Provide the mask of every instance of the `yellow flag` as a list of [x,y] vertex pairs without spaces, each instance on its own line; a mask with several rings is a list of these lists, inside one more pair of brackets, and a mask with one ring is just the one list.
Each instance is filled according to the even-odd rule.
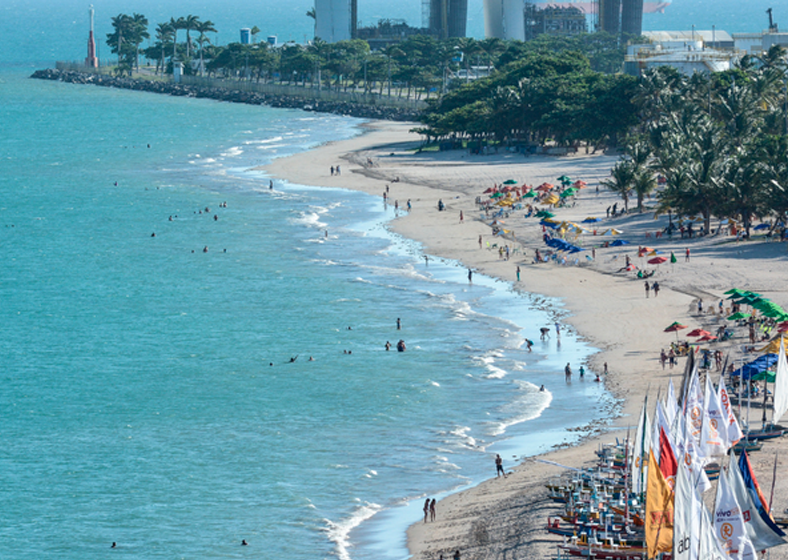
[[[649,560],[655,558],[658,553],[672,551],[673,539],[673,514],[674,496],[672,491],[659,468],[648,468],[646,500],[645,534]],[[658,464],[651,450],[649,456],[649,466]]]

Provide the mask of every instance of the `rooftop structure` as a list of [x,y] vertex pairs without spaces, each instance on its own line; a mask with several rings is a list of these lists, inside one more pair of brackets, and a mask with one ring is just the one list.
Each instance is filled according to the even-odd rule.
[[649,43],[629,46],[625,61],[625,73],[637,76],[647,69],[660,66],[671,66],[688,75],[698,72],[715,72],[729,70],[744,53],[736,49],[732,38],[727,32],[718,30],[702,31],[690,30],[692,31],[670,31],[648,32],[642,34],[649,39]]

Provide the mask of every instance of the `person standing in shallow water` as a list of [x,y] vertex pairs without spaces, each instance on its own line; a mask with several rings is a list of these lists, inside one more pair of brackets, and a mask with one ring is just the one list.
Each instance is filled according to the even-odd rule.
[[436,519],[436,501],[434,498],[431,500],[430,507],[430,521],[434,522]]
[[507,476],[502,465],[502,459],[499,454],[496,454],[495,463],[496,467],[496,471],[497,477],[500,477],[502,474],[505,479]]
[[425,524],[428,520],[429,511],[430,507],[430,498],[426,498],[423,508],[424,516],[424,522]]

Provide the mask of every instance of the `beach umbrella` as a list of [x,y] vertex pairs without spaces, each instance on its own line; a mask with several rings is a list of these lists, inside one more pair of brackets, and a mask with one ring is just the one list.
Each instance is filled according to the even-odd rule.
[[556,204],[560,200],[558,196],[552,194],[540,202],[546,205],[551,205]]
[[653,264],[658,265],[663,263],[667,261],[669,259],[663,256],[658,256],[648,260],[648,264]]
[[627,271],[632,271],[637,270],[637,268],[634,264],[630,263],[625,269]]
[[733,288],[729,290],[723,293],[725,294],[723,295],[739,294],[743,293],[741,292],[743,291],[737,288]]
[[553,218],[554,216],[555,215],[551,212],[547,210],[539,210],[535,215],[536,217],[543,218]]
[[571,184],[571,178],[565,175],[563,175],[557,178],[557,180],[558,180],[565,183],[570,182]]
[[671,251],[670,261],[673,265],[674,264],[677,262],[677,259],[674,253],[672,252]]
[[512,179],[510,179],[503,182],[504,185],[515,185],[519,182]]
[[524,198],[532,198],[537,196],[535,192],[532,190],[523,195]]
[[500,192],[496,192],[492,194],[490,198],[499,198],[504,196],[504,193]]
[[687,328],[687,326],[683,325],[678,322],[674,322],[663,331],[666,332],[675,332],[677,340],[678,340],[678,331]]
[[577,189],[573,188],[569,188],[560,194],[561,199],[562,198],[566,198],[566,197],[574,195],[577,191]]
[[704,336],[698,339],[698,342],[702,342],[716,340],[717,338],[716,336],[709,334],[708,335],[704,335]]
[[766,229],[770,227],[770,225],[765,223],[763,223],[758,225],[753,228],[755,230],[759,230]]
[[612,247],[622,246],[624,245],[629,244],[629,242],[625,240],[621,239],[617,239],[610,243],[611,248]]
[[573,183],[573,185],[574,187],[579,188],[585,188],[587,185],[587,183],[581,180],[578,180]]
[[749,315],[739,312],[737,312],[728,317],[727,316],[727,320],[738,320],[745,319],[749,317]]
[[492,193],[494,189],[491,187],[482,192],[484,193],[482,194],[487,194]]
[[586,223],[595,223],[601,221],[601,219],[594,217],[587,217],[581,222]]
[[545,192],[550,190],[555,186],[549,183],[544,183],[537,187],[536,186],[536,190],[542,191]]
[[701,337],[706,336],[711,334],[710,332],[705,330],[701,328],[697,328],[686,334],[687,337]]

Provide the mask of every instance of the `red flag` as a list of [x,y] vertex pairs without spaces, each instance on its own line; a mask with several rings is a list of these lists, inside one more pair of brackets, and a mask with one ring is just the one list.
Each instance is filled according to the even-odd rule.
[[660,443],[660,453],[659,466],[662,473],[669,485],[671,489],[675,486],[675,479],[677,472],[677,461],[671,445],[667,436],[663,428],[660,427],[660,435],[659,439]]

